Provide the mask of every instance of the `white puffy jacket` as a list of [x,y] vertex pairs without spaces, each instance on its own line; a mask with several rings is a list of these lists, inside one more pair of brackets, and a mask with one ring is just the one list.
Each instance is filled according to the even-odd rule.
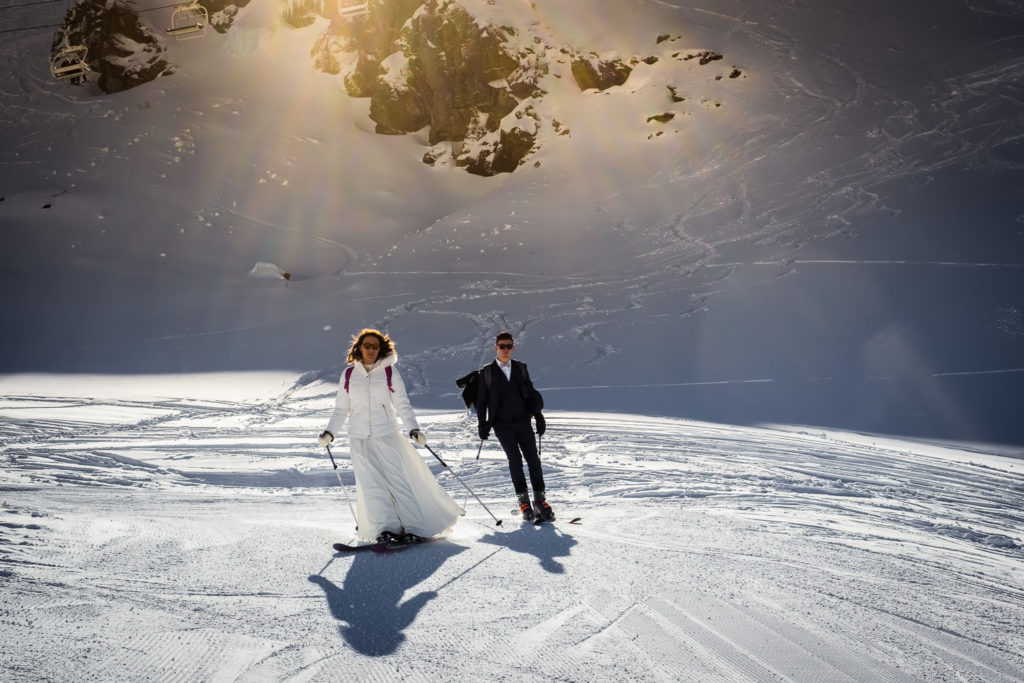
[[[349,381],[349,390],[345,391],[345,371],[341,377],[334,412],[325,430],[337,436],[347,421],[349,437],[366,438],[400,431],[396,415],[400,418],[406,433],[419,427],[409,401],[403,381],[396,367],[397,354],[393,353],[379,360],[367,371],[361,362],[355,362]],[[385,367],[392,366],[392,392],[388,385]]]

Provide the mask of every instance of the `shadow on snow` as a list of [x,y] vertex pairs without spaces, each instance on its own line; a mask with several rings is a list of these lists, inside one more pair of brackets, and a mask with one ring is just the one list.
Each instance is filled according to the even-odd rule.
[[339,633],[356,652],[370,656],[382,656],[394,653],[405,640],[404,629],[415,620],[421,609],[439,594],[435,591],[423,591],[403,601],[405,593],[431,576],[450,558],[464,551],[465,547],[442,541],[401,552],[400,557],[363,552],[356,554],[341,587],[321,575],[309,575],[309,581],[323,588],[331,615],[340,622]]
[[535,556],[539,561],[542,568],[551,573],[559,574],[565,572],[565,567],[557,558],[569,557],[572,548],[579,542],[549,522],[536,527],[531,523],[523,523],[522,528],[516,531],[500,533],[496,532],[481,538],[480,542],[500,546],[516,552]]

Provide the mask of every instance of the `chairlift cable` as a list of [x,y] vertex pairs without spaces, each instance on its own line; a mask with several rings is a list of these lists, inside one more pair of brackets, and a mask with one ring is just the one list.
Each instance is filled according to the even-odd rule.
[[30,6],[44,4],[50,4],[58,2],[62,2],[65,0],[36,0],[38,1],[14,5],[10,5],[0,6],[0,10],[17,8]]
[[[65,24],[61,23],[59,24],[49,24],[14,28],[0,29],[0,34],[13,32],[37,30],[47,28],[60,28]],[[182,2],[170,4],[138,10],[136,10],[136,14],[140,14],[146,12],[164,9],[176,8],[182,5]],[[0,9],[8,9],[14,7],[19,7],[40,4],[47,4],[59,2],[64,2],[64,0],[39,0],[38,2],[28,3],[25,5],[21,5],[5,7],[0,7]]]
[[21,31],[36,30],[46,28],[59,28],[63,24],[50,24],[48,25],[42,25],[26,27],[15,28],[7,29],[0,29],[0,33],[5,33]]
[[[181,1],[176,3],[148,8],[136,10],[136,14],[163,9],[173,8],[177,8],[183,4]],[[188,4],[187,2],[184,4]]]
[[[37,30],[47,28],[59,28],[64,25],[62,24],[51,24],[12,28],[0,29],[0,34],[13,32]],[[163,9],[176,8],[183,3],[177,3],[148,8],[140,10],[136,10],[136,14]],[[21,6],[26,6],[34,4],[46,4],[58,2],[62,2],[65,0],[40,0],[39,2],[31,3],[27,5],[18,5]],[[0,7],[0,9],[7,9],[10,7]]]

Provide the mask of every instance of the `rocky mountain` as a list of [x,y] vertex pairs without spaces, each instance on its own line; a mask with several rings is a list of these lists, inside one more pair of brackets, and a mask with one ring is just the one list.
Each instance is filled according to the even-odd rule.
[[[384,0],[325,2],[318,0],[294,0],[285,4],[280,17],[285,26],[298,30],[319,22],[323,26],[309,50],[315,68],[340,77],[349,97],[370,99],[369,115],[379,134],[400,135],[428,129],[429,148],[423,156],[423,163],[451,165],[485,177],[514,171],[541,147],[544,131],[556,136],[572,134],[555,109],[544,105],[550,84],[570,80],[580,91],[602,91],[625,84],[638,63],[654,64],[663,59],[685,62],[695,59],[702,67],[723,59],[723,55],[707,50],[658,49],[662,54],[632,55],[605,55],[589,47],[562,43],[537,21],[502,22],[494,0]],[[89,66],[100,75],[96,85],[104,92],[113,93],[174,72],[174,67],[166,60],[164,42],[174,38],[147,27],[133,6],[119,0],[83,0],[71,9],[53,44],[56,52],[66,40],[87,45]],[[202,0],[212,29],[227,32],[240,8],[249,1]],[[666,83],[665,105],[686,101],[674,84]],[[664,124],[675,118],[674,111],[652,111],[647,121]],[[651,36],[651,48],[678,40],[678,36]],[[727,76],[738,79],[743,73],[733,66]],[[537,8],[522,3],[527,12]]]
[[[347,18],[334,12],[311,52],[319,69],[342,76],[350,96],[371,98],[370,115],[379,134],[409,134],[428,126],[431,149],[422,157],[425,164],[450,163],[483,176],[513,171],[538,149],[541,129],[546,128],[556,135],[570,135],[555,115],[543,116],[540,104],[547,93],[541,81],[552,74],[561,79],[560,65],[569,65],[569,72],[579,90],[603,90],[625,84],[635,66],[642,61],[649,64],[658,61],[658,56],[605,57],[584,47],[559,44],[535,22],[524,27],[489,23],[456,0],[369,0],[363,12]],[[672,54],[678,60],[698,59],[701,66],[723,58],[721,54],[701,50]],[[669,36],[652,37],[652,46],[673,39]],[[672,101],[683,101],[669,85]],[[742,73],[733,67],[730,77],[738,78]]]

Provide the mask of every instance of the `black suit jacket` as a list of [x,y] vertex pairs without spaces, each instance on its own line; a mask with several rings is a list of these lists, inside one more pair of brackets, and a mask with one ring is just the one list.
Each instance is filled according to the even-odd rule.
[[[506,380],[497,360],[483,367],[480,372],[479,385],[475,403],[479,424],[488,428],[496,424],[506,424],[521,420],[528,420],[533,415],[541,414],[543,407],[543,398],[533,385],[525,363],[512,359],[511,380]],[[520,403],[508,395],[512,392],[518,392],[524,412],[520,415],[515,414]]]

